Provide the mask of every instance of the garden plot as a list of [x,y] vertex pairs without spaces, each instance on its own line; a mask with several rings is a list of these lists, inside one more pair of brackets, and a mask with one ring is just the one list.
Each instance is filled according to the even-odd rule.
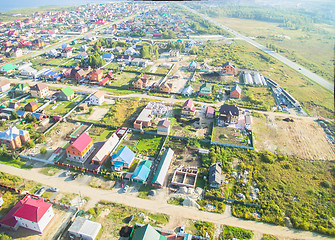
[[236,145],[249,146],[248,141],[249,137],[242,130],[232,127],[223,127],[215,126],[213,132],[213,141],[216,142],[229,144]]
[[114,130],[108,129],[100,127],[94,126],[87,132],[93,138],[94,142],[100,142],[105,141],[116,131]]
[[134,133],[127,135],[116,150],[115,152],[125,146],[127,146],[136,153],[137,157],[141,157],[145,156],[154,158],[155,157],[159,154],[159,148],[160,148],[163,141],[164,141],[164,137],[160,136]]
[[47,106],[44,110],[44,113],[47,115],[51,115],[53,116],[58,115],[62,116],[69,112],[72,108],[73,108],[82,100],[84,96],[80,96],[82,95],[75,97],[73,100],[69,101],[58,101],[54,104],[51,104]]
[[174,112],[174,117],[173,117],[169,119],[171,123],[171,130],[170,135],[185,137],[195,138],[199,138],[203,139],[207,137],[211,134],[211,124],[213,123],[213,119],[209,119],[205,117],[205,109],[197,110],[195,116],[191,119],[180,118],[180,109],[175,107]]

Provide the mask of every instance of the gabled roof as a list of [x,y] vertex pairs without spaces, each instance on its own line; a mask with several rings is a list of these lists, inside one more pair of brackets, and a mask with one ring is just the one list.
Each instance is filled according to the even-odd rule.
[[219,164],[215,163],[211,165],[210,164],[209,173],[209,181],[210,185],[212,183],[221,184],[221,174],[222,170]]
[[214,108],[209,106],[208,106],[206,110],[206,114],[214,114]]
[[241,94],[241,90],[242,91],[240,87],[238,87],[240,86],[236,84],[235,86],[231,88],[231,92],[235,91],[235,90],[240,94]]
[[99,99],[103,97],[104,95],[105,94],[101,91],[99,91],[95,92],[92,96],[94,96],[98,98]]
[[133,179],[137,179],[143,181],[143,182],[147,180],[148,177],[150,172],[150,168],[152,164],[152,161],[146,160],[142,160],[136,168],[131,178]]
[[137,240],[164,240],[168,239],[164,236],[160,235],[151,225],[148,224],[144,226],[136,229],[134,232],[132,236],[132,239]]
[[170,148],[169,148],[165,150],[161,158],[155,174],[153,178],[152,183],[157,184],[162,186],[164,183],[165,178],[171,162],[174,154],[174,151]]
[[111,137],[106,141],[105,142],[92,159],[94,161],[98,162],[102,162],[106,157],[106,155],[110,155],[109,154],[115,147],[119,141],[119,138],[114,132]]
[[11,71],[11,70],[19,68],[15,65],[13,65],[9,63],[9,64],[4,65],[1,67],[5,70],[4,71],[8,72],[6,71]]
[[157,127],[163,127],[168,128],[170,126],[170,122],[167,120],[162,120],[158,122]]
[[183,105],[182,108],[186,107],[190,109],[194,112],[195,111],[195,107],[192,99],[188,99]]
[[47,85],[43,83],[37,83],[37,84],[31,87],[30,90],[38,91],[42,91],[43,89],[48,88],[48,85]]
[[1,81],[0,80],[0,85],[1,87],[7,85],[11,83],[6,79]]
[[132,163],[133,159],[135,158],[135,154],[128,146],[124,146],[123,148],[119,150],[116,154],[113,154],[112,159],[113,157],[113,162],[115,161],[122,162],[128,165]]
[[235,105],[229,105],[225,104],[221,106],[219,112],[220,114],[224,114],[226,115],[231,113],[231,114],[235,116],[239,116],[239,110],[237,106]]
[[78,150],[80,152],[81,152],[94,140],[85,132],[83,133],[73,142],[71,146],[72,146]]
[[61,90],[61,92],[67,97],[72,96],[70,95],[74,94],[74,91],[68,86]]
[[32,101],[30,102],[25,106],[29,106],[32,107],[39,104],[36,103],[38,102]]
[[223,64],[222,67],[225,67],[229,65],[230,66],[234,68],[235,68],[235,65],[230,62],[227,62]]
[[29,132],[25,130],[21,130],[15,127],[10,127],[4,131],[1,131],[0,134],[0,139],[11,140],[15,139],[17,136],[22,135],[26,135],[28,133],[29,135]]
[[36,223],[39,222],[44,215],[52,205],[49,203],[44,202],[42,198],[41,198],[37,200],[31,198],[27,198],[27,199],[23,204],[13,215],[13,216],[25,219]]
[[211,91],[212,87],[212,85],[208,83],[204,83],[200,88],[200,91],[205,90]]

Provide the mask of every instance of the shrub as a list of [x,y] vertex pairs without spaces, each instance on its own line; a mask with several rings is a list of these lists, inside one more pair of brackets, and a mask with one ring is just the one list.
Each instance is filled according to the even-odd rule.
[[326,180],[322,182],[321,181],[320,185],[325,188],[331,188],[331,183],[328,181]]
[[47,153],[47,149],[44,147],[43,146],[40,150],[41,155],[42,154],[46,154]]

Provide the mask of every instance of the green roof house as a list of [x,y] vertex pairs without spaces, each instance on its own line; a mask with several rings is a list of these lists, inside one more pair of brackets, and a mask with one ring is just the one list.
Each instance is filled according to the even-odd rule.
[[199,95],[208,96],[210,96],[212,92],[210,91],[212,91],[212,87],[211,84],[207,83],[205,83],[200,87],[199,94]]
[[152,226],[148,224],[146,225],[135,229],[131,235],[130,239],[133,240],[167,240],[167,237],[163,236],[152,227]]
[[60,91],[59,95],[58,96],[59,99],[62,100],[67,101],[65,100],[70,100],[74,98],[74,91],[68,86],[66,87]]
[[17,84],[14,88],[14,92],[20,94],[28,93],[30,90],[30,86],[26,83],[21,83]]
[[9,64],[4,65],[0,68],[0,72],[3,73],[9,73],[14,70],[18,69],[18,66],[14,65],[13,65],[9,63]]

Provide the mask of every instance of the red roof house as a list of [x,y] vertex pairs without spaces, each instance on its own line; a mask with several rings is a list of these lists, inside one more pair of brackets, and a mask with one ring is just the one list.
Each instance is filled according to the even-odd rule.
[[196,111],[194,104],[192,99],[188,99],[183,105],[181,110],[182,114],[182,115],[189,116],[194,116],[194,115]]

